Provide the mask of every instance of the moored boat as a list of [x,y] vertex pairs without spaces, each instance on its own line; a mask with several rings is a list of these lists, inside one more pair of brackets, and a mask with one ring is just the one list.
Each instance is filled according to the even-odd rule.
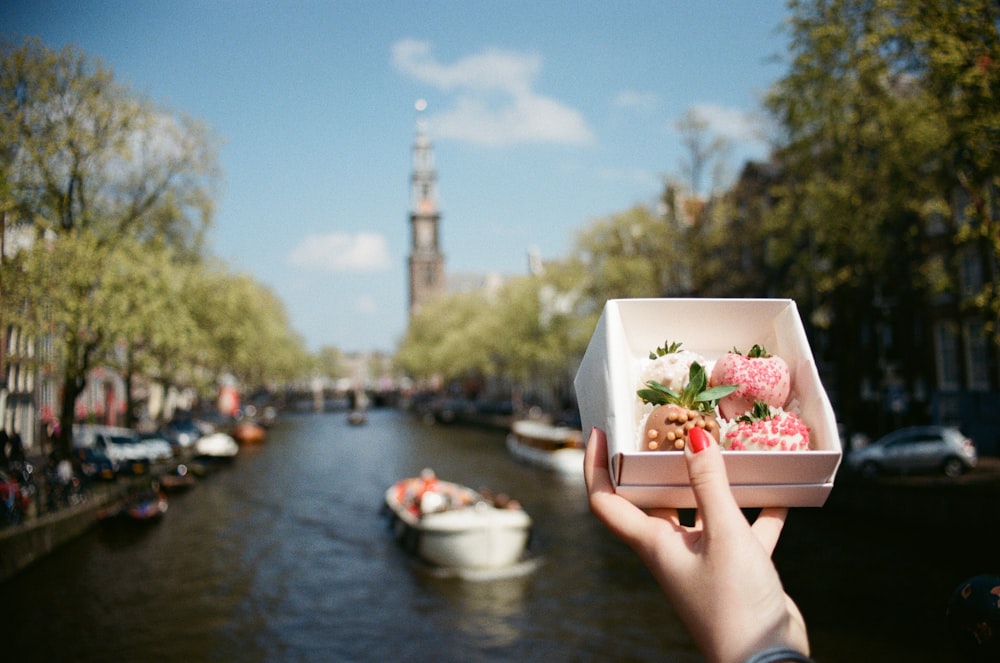
[[231,459],[235,457],[239,451],[239,447],[234,438],[227,434],[217,432],[202,436],[195,443],[195,453],[196,457],[218,459]]
[[126,507],[124,513],[131,520],[144,522],[157,520],[165,514],[168,508],[168,503],[164,495],[158,492],[149,492],[135,497]]
[[368,419],[366,411],[362,409],[353,409],[347,416],[347,420],[349,424],[357,426],[366,424]]
[[98,511],[97,516],[99,520],[107,522],[155,522],[162,518],[168,508],[167,498],[157,490],[148,489],[132,493],[117,503]]
[[233,428],[232,437],[240,443],[247,444],[258,444],[264,441],[266,434],[265,429],[260,425],[251,421],[241,421]]
[[385,504],[394,536],[404,549],[432,565],[452,569],[496,569],[511,566],[523,558],[529,538],[532,522],[530,516],[513,500],[491,500],[479,492],[458,484],[437,479],[432,472],[426,471],[420,477],[406,478],[390,486],[385,493]]
[[161,489],[168,492],[177,492],[186,490],[194,485],[196,481],[194,476],[185,464],[179,464],[176,469],[172,472],[161,475],[158,480]]
[[583,474],[583,459],[585,447],[581,430],[565,426],[554,425],[538,420],[524,419],[513,422],[506,441],[508,449],[515,458],[563,474],[572,475]]

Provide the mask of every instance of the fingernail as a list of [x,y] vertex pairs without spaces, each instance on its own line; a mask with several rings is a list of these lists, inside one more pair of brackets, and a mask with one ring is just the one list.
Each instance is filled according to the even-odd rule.
[[694,426],[688,433],[690,447],[693,452],[697,453],[709,447],[712,442],[711,436],[702,428],[698,426]]

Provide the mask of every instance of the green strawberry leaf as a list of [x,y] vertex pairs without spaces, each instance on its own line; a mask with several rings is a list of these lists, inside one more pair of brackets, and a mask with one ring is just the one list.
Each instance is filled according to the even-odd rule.
[[680,397],[677,393],[659,382],[651,380],[646,383],[649,389],[641,389],[637,391],[637,394],[644,402],[656,405],[660,405],[679,402]]
[[738,422],[752,423],[758,421],[762,421],[771,418],[771,411],[769,406],[762,401],[759,400],[754,402],[753,408],[747,413],[737,418]]
[[702,402],[710,402],[714,405],[717,401],[722,399],[736,391],[740,385],[718,385],[699,393],[695,401]]
[[679,394],[666,386],[654,380],[645,382],[648,388],[638,390],[637,394],[643,402],[655,405],[673,404],[685,408],[702,412],[711,412],[720,400],[737,390],[739,385],[718,385],[708,389],[708,377],[703,366],[696,362],[690,365],[688,382]]
[[682,344],[677,342],[671,343],[665,341],[663,346],[657,348],[649,353],[649,359],[654,360],[665,355],[678,352]]

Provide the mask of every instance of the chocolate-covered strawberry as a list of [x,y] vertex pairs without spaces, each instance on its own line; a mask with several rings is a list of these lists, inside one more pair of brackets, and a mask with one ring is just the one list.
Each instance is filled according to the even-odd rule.
[[719,437],[719,425],[713,410],[720,399],[736,390],[736,385],[718,385],[709,389],[704,367],[698,363],[691,363],[687,384],[678,392],[656,381],[647,381],[647,389],[640,389],[637,393],[640,399],[655,406],[646,419],[640,444],[642,450],[654,451],[681,450],[689,440],[689,431],[695,426],[703,428],[718,441]]
[[681,391],[688,380],[691,364],[696,363],[707,364],[705,357],[698,353],[683,349],[681,343],[665,341],[663,346],[658,347],[649,353],[648,360],[642,363],[640,373],[640,380],[644,384],[652,379],[674,391]]
[[787,412],[780,408],[771,407],[758,400],[749,412],[737,418],[732,425],[727,427],[723,435],[722,445],[724,449],[736,451],[746,450],[753,451],[799,451],[808,449],[810,442],[810,430],[796,413]]
[[751,410],[756,401],[761,401],[770,406],[780,408],[786,404],[790,391],[790,372],[787,363],[781,358],[771,354],[762,345],[754,345],[745,356],[735,349],[717,360],[712,371],[710,385],[734,384],[738,385],[738,389],[718,402],[719,412],[724,419],[731,420]]

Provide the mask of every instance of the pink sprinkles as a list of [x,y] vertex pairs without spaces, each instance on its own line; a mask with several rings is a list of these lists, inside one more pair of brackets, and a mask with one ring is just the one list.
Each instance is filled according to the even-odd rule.
[[787,412],[766,420],[751,422],[743,422],[726,432],[724,447],[733,450],[756,450],[797,451],[809,449],[809,429],[795,413]]
[[[764,360],[758,360],[736,365],[732,373],[734,382],[740,385],[733,395],[745,398],[755,397],[761,400],[765,400],[773,405],[780,406],[785,404],[780,401],[780,396],[788,391],[787,379],[789,373],[778,370],[775,364]],[[764,394],[768,398],[761,398]]]

